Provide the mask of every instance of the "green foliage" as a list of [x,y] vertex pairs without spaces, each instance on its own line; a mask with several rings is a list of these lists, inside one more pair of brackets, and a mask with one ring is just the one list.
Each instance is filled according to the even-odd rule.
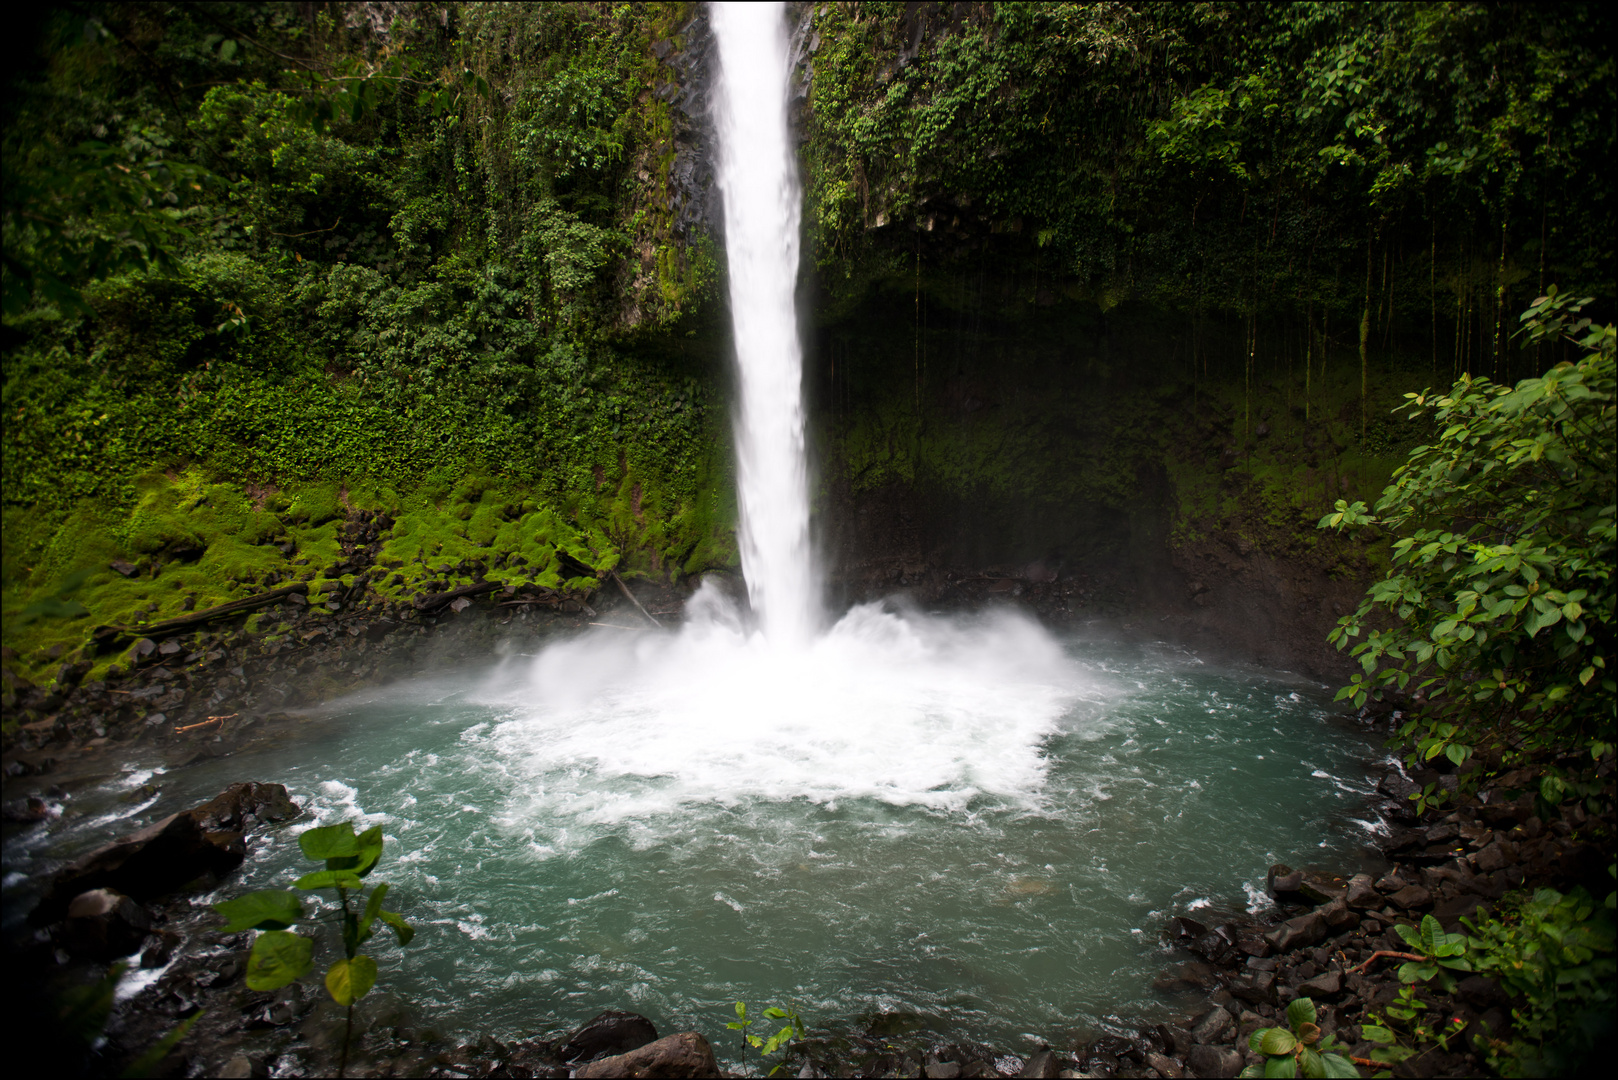
[[193,1026],[206,1015],[205,1011],[200,1010],[182,1021],[158,1040],[156,1043],[133,1059],[120,1075],[124,1078],[141,1078],[153,1075],[157,1068],[168,1055],[185,1037]]
[[734,1009],[737,1019],[726,1024],[727,1029],[740,1032],[742,1056],[745,1063],[747,1047],[752,1046],[764,1059],[779,1051],[783,1053],[783,1060],[775,1064],[767,1075],[775,1075],[786,1070],[785,1056],[793,1042],[805,1037],[805,1029],[802,1021],[796,1010],[771,1007],[764,1009],[761,1015],[766,1020],[787,1020],[786,1024],[773,1034],[768,1036],[751,1034],[749,1030],[755,1022],[755,1018],[750,1018],[746,1004],[739,1000],[734,1003]]
[[[378,973],[374,959],[358,950],[374,936],[379,923],[391,929],[401,947],[410,944],[415,930],[398,914],[381,908],[390,885],[373,882],[367,896],[364,879],[375,868],[383,849],[382,828],[378,825],[357,834],[349,821],[310,829],[299,835],[300,850],[311,860],[324,863],[325,869],[300,877],[293,886],[301,890],[336,889],[337,903],[334,919],[338,927],[343,953],[328,968],[323,981],[334,1002],[348,1010],[339,1075],[344,1072],[352,1026],[352,1006],[373,988]],[[285,928],[304,919],[302,900],[293,892],[261,890],[213,906],[229,920],[226,931],[258,930],[249,959],[246,981],[251,990],[276,990],[306,975],[313,967],[314,938]],[[357,912],[350,904],[364,898],[365,902]]]
[[[123,963],[115,963],[99,978],[73,987],[61,994],[54,1003],[55,1020],[70,1043],[86,1050],[100,1042],[116,998],[117,988],[129,968]],[[206,1010],[199,1010],[166,1033],[154,1044],[135,1057],[121,1073],[121,1077],[144,1077],[152,1075],[157,1067],[188,1033],[193,1025],[206,1015]]]
[[1503,1075],[1569,1075],[1576,1073],[1590,1051],[1612,1026],[1616,976],[1613,894],[1601,905],[1580,888],[1566,894],[1545,887],[1530,895],[1518,894],[1503,905],[1500,915],[1469,926],[1474,969],[1495,978],[1515,1001],[1513,1038],[1508,1042],[1491,1041],[1483,1048],[1491,1068]]
[[1264,1061],[1250,1066],[1240,1074],[1244,1077],[1356,1077],[1360,1074],[1347,1058],[1335,1052],[1339,1047],[1332,1035],[1322,1036],[1314,1004],[1310,998],[1297,998],[1286,1009],[1287,1028],[1260,1028],[1249,1037],[1249,1047],[1253,1052],[1263,1055]]
[[[1609,326],[1579,339],[1587,355],[1509,388],[1465,375],[1447,394],[1408,394],[1410,416],[1432,418],[1438,439],[1413,451],[1370,514],[1364,504],[1340,502],[1320,527],[1386,529],[1395,536],[1392,567],[1330,636],[1340,649],[1351,646],[1363,669],[1338,695],[1360,704],[1390,688],[1416,690],[1430,705],[1399,732],[1416,743],[1415,757],[1465,762],[1478,744],[1493,742],[1525,754],[1573,745],[1599,759],[1615,742],[1611,696],[1618,688],[1609,665],[1615,626],[1615,438],[1613,331]],[[1529,314],[1529,326],[1546,334],[1555,303],[1549,296]]]
[[[1553,273],[1610,298],[1612,217],[1602,169],[1613,148],[1614,62],[1607,19],[1591,7],[1563,7],[1525,24],[1506,10],[1479,5],[1183,5],[999,4],[972,9],[865,3],[817,6],[809,152],[810,220],[819,258],[830,279],[898,275],[894,254],[915,251],[917,229],[929,254],[953,246],[936,236],[1021,233],[1016,256],[1068,277],[1104,308],[1130,294],[1184,310],[1330,312],[1333,321],[1361,314],[1368,226],[1378,265],[1391,250],[1410,265],[1387,289],[1386,307],[1427,329],[1441,310],[1490,309],[1528,289],[1529,265],[1546,265],[1541,220],[1563,239],[1552,245]],[[1471,350],[1481,362],[1496,350],[1487,333]]]
[[1445,932],[1436,918],[1430,914],[1423,916],[1419,929],[1402,924],[1395,924],[1395,930],[1411,949],[1423,956],[1423,960],[1406,962],[1399,969],[1399,979],[1405,983],[1427,982],[1436,978],[1447,993],[1455,988],[1455,980],[1450,971],[1470,972],[1472,968],[1467,958],[1467,939],[1465,935]]
[[1434,1049],[1444,1052],[1465,1025],[1457,1018],[1430,1020],[1423,1017],[1430,1007],[1417,996],[1415,985],[1407,982],[1401,989],[1397,998],[1385,1007],[1381,1023],[1374,1023],[1370,1015],[1361,1029],[1365,1040],[1378,1044],[1371,1052],[1371,1059],[1385,1067],[1377,1076],[1391,1076],[1391,1068]]

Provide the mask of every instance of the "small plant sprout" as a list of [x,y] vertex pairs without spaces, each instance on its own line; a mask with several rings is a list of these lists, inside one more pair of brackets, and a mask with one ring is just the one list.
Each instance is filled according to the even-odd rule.
[[[356,834],[350,821],[309,830],[300,835],[299,844],[305,856],[326,866],[294,881],[295,889],[310,891],[329,888],[336,890],[343,955],[329,965],[323,982],[334,1001],[348,1010],[337,1076],[344,1076],[353,1024],[353,1005],[374,986],[378,970],[374,959],[358,950],[374,936],[378,921],[393,930],[400,946],[408,945],[415,931],[399,914],[381,908],[390,885],[374,882],[367,895],[363,879],[374,869],[382,853],[383,839],[380,825]],[[279,890],[259,890],[213,906],[229,920],[224,932],[258,930],[248,963],[246,982],[250,989],[261,991],[280,989],[305,975],[313,966],[314,938],[287,929],[305,919],[303,901],[296,893]]]
[[[772,1007],[764,1009],[762,1015],[766,1020],[786,1020],[787,1024],[774,1034],[768,1037],[750,1034],[749,1029],[756,1021],[749,1017],[746,1004],[738,1000],[734,1005],[737,1020],[726,1023],[727,1029],[741,1032],[741,1047],[744,1064],[748,1045],[758,1050],[762,1057],[768,1057],[797,1039],[804,1038],[805,1030],[801,1019],[795,1010]],[[767,1075],[774,1075],[785,1068],[784,1062],[775,1065]]]
[[1313,1001],[1307,997],[1293,1000],[1286,1010],[1287,1028],[1264,1028],[1254,1032],[1249,1039],[1250,1049],[1264,1056],[1264,1062],[1251,1065],[1240,1074],[1244,1077],[1359,1077],[1358,1070],[1345,1056],[1331,1051],[1339,1049],[1332,1036],[1323,1034],[1316,1022],[1317,1014]]

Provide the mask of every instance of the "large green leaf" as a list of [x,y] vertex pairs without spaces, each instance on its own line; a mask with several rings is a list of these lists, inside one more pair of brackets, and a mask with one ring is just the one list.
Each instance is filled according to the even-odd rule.
[[309,873],[299,878],[294,884],[296,888],[307,890],[338,887],[359,889],[363,887],[363,882],[354,872],[345,870],[323,870]]
[[351,959],[340,959],[331,965],[325,977],[325,984],[334,1001],[341,1006],[349,1006],[364,996],[375,984],[377,973],[376,961],[361,953]]
[[358,839],[350,822],[343,822],[336,825],[316,828],[305,831],[299,838],[299,844],[306,857],[317,861],[358,856],[359,850]]
[[1262,1075],[1267,1078],[1291,1078],[1296,1076],[1297,1070],[1296,1059],[1290,1055],[1271,1057],[1264,1062]]
[[1311,999],[1306,997],[1300,997],[1288,1005],[1286,1015],[1289,1024],[1295,1031],[1304,1024],[1314,1024],[1316,1020],[1316,1009]]
[[246,980],[249,989],[262,991],[275,990],[296,980],[310,969],[314,942],[310,938],[282,930],[262,932],[255,942],[249,958]]
[[206,1010],[200,1010],[184,1020],[131,1062],[120,1075],[121,1078],[141,1078],[150,1076],[161,1062],[186,1035],[194,1024],[206,1014]]
[[280,890],[258,890],[233,899],[213,904],[214,909],[230,920],[221,932],[233,933],[251,929],[270,930],[284,930],[303,916],[302,901],[293,893]]
[[1343,1056],[1338,1054],[1325,1054],[1320,1056],[1324,1067],[1324,1076],[1331,1078],[1358,1078],[1360,1073],[1353,1063]]
[[372,926],[381,909],[381,905],[390,887],[387,883],[379,883],[374,886],[368,898],[366,906],[357,926],[357,933],[358,941],[362,943],[372,937]]
[[358,852],[356,865],[351,869],[362,877],[368,875],[378,862],[383,849],[382,827],[378,825],[366,830],[357,837]]
[[1297,1038],[1289,1031],[1279,1028],[1264,1029],[1257,1050],[1267,1055],[1281,1055],[1291,1053],[1298,1042]]
[[393,930],[400,946],[407,946],[415,935],[414,929],[397,913],[386,911],[379,911],[377,915],[381,920]]

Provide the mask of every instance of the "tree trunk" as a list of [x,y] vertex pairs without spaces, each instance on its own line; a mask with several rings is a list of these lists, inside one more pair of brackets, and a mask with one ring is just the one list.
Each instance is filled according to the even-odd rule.
[[1371,312],[1370,305],[1374,263],[1372,255],[1373,249],[1373,239],[1368,234],[1367,249],[1367,264],[1365,292],[1359,336],[1359,351],[1361,375],[1361,398],[1362,446],[1366,439],[1368,424],[1368,344],[1371,327]]

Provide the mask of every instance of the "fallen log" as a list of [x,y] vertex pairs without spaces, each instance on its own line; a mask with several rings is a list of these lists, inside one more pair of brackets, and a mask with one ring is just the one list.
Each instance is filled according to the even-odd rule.
[[494,591],[502,586],[500,582],[485,581],[426,596],[414,602],[414,607],[421,612],[430,612],[446,605],[461,597],[471,597]]
[[94,628],[91,638],[99,644],[114,642],[118,637],[139,635],[151,638],[166,636],[195,627],[216,619],[231,616],[272,604],[285,597],[296,594],[307,595],[308,583],[300,582],[175,618],[143,626],[106,625]]
[[661,629],[661,624],[651,615],[630,590],[627,585],[614,569],[609,573],[623,594],[640,613],[655,627]]

